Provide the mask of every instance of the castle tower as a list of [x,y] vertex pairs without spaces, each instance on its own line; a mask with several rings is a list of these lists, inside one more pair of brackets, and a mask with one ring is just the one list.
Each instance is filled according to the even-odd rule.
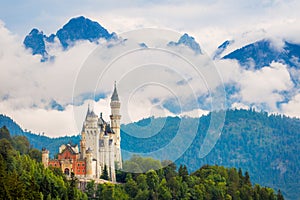
[[110,117],[111,121],[111,128],[115,134],[114,133],[115,151],[115,160],[119,169],[122,168],[122,162],[120,146],[121,137],[120,136],[120,121],[121,117],[120,112],[120,108],[121,104],[119,99],[116,86],[116,81],[114,85],[114,90],[112,95],[111,98],[110,106],[111,108],[111,113]]
[[81,134],[80,149],[81,155],[81,159],[84,159],[86,156],[86,135],[84,131],[83,130]]
[[92,156],[93,158],[92,153],[92,151],[89,147],[87,151],[86,149],[86,177],[88,178],[92,178],[93,173],[92,166],[92,159],[93,161]]
[[[85,149],[91,148],[90,149],[93,153],[92,158],[96,160],[98,160],[99,156],[99,142],[100,130],[98,124],[98,117],[94,112],[94,111],[89,108],[86,115],[86,118],[83,125],[82,134],[82,140],[83,138],[85,139],[81,142],[85,143]],[[99,164],[97,161],[96,169],[97,175],[96,173],[96,178],[99,178],[99,173],[98,175],[99,169]],[[82,150],[82,152],[85,152],[83,149]],[[83,159],[85,155],[84,154]]]
[[47,168],[49,163],[49,151],[44,148],[42,150],[42,162],[45,168]]
[[116,182],[116,178],[115,165],[115,155],[114,153],[115,149],[116,149],[114,144],[112,144],[114,143],[110,144],[109,149],[109,155],[110,159],[109,157],[110,166],[109,170],[110,174],[110,179],[112,182]]

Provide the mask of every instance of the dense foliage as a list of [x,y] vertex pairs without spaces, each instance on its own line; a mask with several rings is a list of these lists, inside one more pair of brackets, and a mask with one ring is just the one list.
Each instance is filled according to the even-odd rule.
[[[210,166],[206,165],[191,174],[189,174],[186,166],[180,166],[178,170],[176,170],[176,166],[173,162],[163,161],[166,162],[159,165],[166,165],[166,167],[155,170],[150,169],[145,173],[129,173],[119,172],[118,180],[124,183],[113,185],[109,183],[96,185],[94,181],[87,183],[86,192],[89,199],[130,199],[143,200],[152,199],[167,200],[175,199],[198,200],[206,199],[245,200],[257,200],[261,199],[268,200],[281,200],[284,198],[279,190],[276,195],[273,189],[256,185],[252,186],[248,172],[243,175],[242,171],[234,168],[227,168],[216,166]],[[150,166],[156,166],[158,161],[151,158],[142,158],[134,155],[127,163],[125,167],[131,166],[135,166],[141,169],[143,168],[144,163],[149,163]]]
[[[137,153],[150,152],[163,148],[178,134],[179,126],[185,131],[178,140],[185,143],[187,137],[195,136],[187,151],[176,161],[176,165],[185,164],[189,171],[194,171],[205,164],[239,168],[252,174],[252,179],[253,183],[257,183],[277,189],[276,190],[280,188],[287,199],[297,199],[300,195],[300,159],[299,155],[300,149],[300,136],[299,132],[300,128],[300,120],[280,115],[270,115],[264,112],[256,112],[253,110],[230,110],[226,112],[226,117],[222,133],[216,144],[212,150],[206,157],[202,158],[199,155],[199,150],[202,144],[208,127],[210,123],[211,114],[198,118],[181,118],[177,117],[157,118],[147,118],[135,123],[128,124],[121,127],[121,149],[126,150],[121,153],[125,159],[129,159],[132,155],[125,155],[126,151]],[[0,115],[0,127],[6,125],[13,135],[25,135],[34,147],[40,149],[43,147],[49,148],[52,158],[58,151],[58,147],[62,144],[71,141],[76,144],[79,144],[80,136],[54,138],[50,138],[42,135],[38,135],[22,131],[20,127],[8,117]],[[191,125],[199,123],[198,129],[196,135],[191,132]],[[160,158],[155,159],[164,160]],[[145,170],[136,168],[138,170]]]
[[[300,195],[300,159],[299,155],[300,149],[300,120],[280,115],[270,115],[265,112],[257,112],[253,110],[230,110],[226,112],[226,117],[222,133],[214,147],[206,157],[200,157],[199,152],[201,146],[207,133],[211,118],[211,114],[198,118],[181,118],[177,117],[159,118],[148,118],[135,123],[122,126],[122,139],[121,148],[129,152],[143,153],[155,151],[165,147],[171,141],[176,137],[180,137],[178,141],[186,142],[188,137],[194,136],[190,145],[183,155],[176,161],[176,165],[185,164],[190,171],[194,171],[205,164],[239,168],[252,174],[252,179],[253,183],[257,183],[277,189],[281,189],[284,195],[289,199],[297,199]],[[192,125],[199,123],[198,130],[196,135],[191,132]],[[184,131],[184,134],[179,134],[179,128]],[[162,159],[158,157],[155,159]]]
[[70,180],[67,179],[60,169],[53,169],[45,168],[40,161],[41,154],[36,154],[30,155],[31,148],[27,138],[23,136],[17,136],[11,137],[8,130],[5,126],[0,129],[0,199],[102,199],[242,199],[271,199],[269,200],[283,199],[281,192],[276,195],[272,189],[258,186],[258,185],[252,186],[248,172],[243,175],[241,170],[238,171],[234,168],[227,169],[223,167],[205,165],[200,169],[191,174],[188,173],[187,167],[180,165],[177,172],[175,164],[169,161],[160,162],[151,158],[143,158],[135,155],[131,159],[124,162],[124,169],[128,171],[136,170],[139,171],[148,171],[145,173],[133,173],[121,171],[117,171],[117,178],[120,184],[107,183],[98,185],[93,181],[87,183],[84,193],[77,189],[77,180],[72,174]]
[[41,158],[41,152],[35,149],[30,148],[27,138],[23,136],[17,136],[11,137],[7,127],[2,127],[0,131],[0,199],[74,199],[87,199],[85,194],[77,189],[77,181],[74,176],[69,180],[67,180],[60,170],[52,170],[48,168],[44,168],[43,164],[40,162]]

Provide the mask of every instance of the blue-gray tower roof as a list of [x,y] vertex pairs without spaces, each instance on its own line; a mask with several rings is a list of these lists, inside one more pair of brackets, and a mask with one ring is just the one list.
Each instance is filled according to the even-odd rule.
[[114,90],[112,96],[111,97],[111,101],[119,101],[119,99],[116,87],[116,81],[114,85]]
[[91,111],[90,107],[90,104],[88,104],[88,108],[86,116],[86,118],[89,117],[95,117],[98,116],[94,113],[93,108]]

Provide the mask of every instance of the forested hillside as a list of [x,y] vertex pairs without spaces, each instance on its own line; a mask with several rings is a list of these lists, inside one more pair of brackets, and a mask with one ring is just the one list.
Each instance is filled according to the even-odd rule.
[[[216,166],[211,166],[205,165],[190,175],[188,169],[182,165],[177,169],[175,164],[169,161],[160,162],[151,158],[143,158],[138,156],[134,156],[129,160],[124,162],[124,169],[127,170],[134,166],[138,168],[147,167],[147,173],[128,173],[120,171],[117,172],[117,177],[119,184],[106,183],[102,184],[95,184],[95,181],[88,182],[84,191],[77,190],[78,179],[72,175],[69,179],[63,174],[60,169],[45,168],[40,161],[41,154],[32,155],[28,153],[32,150],[26,137],[22,136],[17,136],[11,137],[9,131],[3,126],[0,130],[0,199],[62,199],[66,200],[81,199],[101,199],[105,200],[150,199],[156,200],[183,199],[197,200],[208,199],[252,199],[257,200],[261,199],[280,200],[284,199],[280,191],[276,194],[273,189],[256,185],[253,186],[248,172],[243,175],[242,170],[233,168],[227,168]],[[23,137],[24,142],[16,138]],[[152,169],[159,167],[156,171]]]
[[[189,124],[194,124],[199,122],[198,132],[189,148],[176,162],[176,165],[185,164],[191,172],[206,164],[240,168],[249,172],[252,176],[253,183],[257,183],[271,187],[276,189],[280,188],[288,199],[298,199],[300,195],[300,159],[299,155],[300,149],[300,120],[279,115],[270,115],[264,112],[256,112],[252,110],[229,110],[226,114],[225,122],[222,133],[213,149],[205,158],[199,158],[199,152],[210,123],[211,114],[204,116],[199,119],[171,117],[165,118],[148,118],[132,124],[125,125],[121,128],[123,129],[121,148],[131,152],[150,152],[162,148],[172,140],[178,133],[179,126],[188,125],[180,128],[186,132],[178,139],[185,143],[187,137],[194,134],[190,132]],[[163,126],[157,134],[153,134],[163,123]],[[151,137],[139,138],[138,134]]]
[[0,199],[50,199],[88,199],[84,193],[77,189],[76,180],[73,176],[72,180],[67,180],[60,170],[52,170],[48,168],[46,169],[41,162],[41,151],[31,148],[27,138],[23,136],[15,136],[11,137],[7,127],[2,127],[0,131]]
[[10,132],[12,136],[19,135],[26,136],[33,147],[40,150],[45,147],[46,149],[50,151],[50,157],[54,158],[54,155],[58,153],[58,149],[60,145],[67,143],[78,144],[79,146],[80,141],[80,137],[79,135],[75,136],[68,136],[55,138],[51,138],[40,134],[35,134],[28,131],[24,131],[20,126],[9,117],[4,115],[0,114],[0,127],[6,126],[7,128]]
[[[177,117],[157,118],[147,118],[135,123],[128,124],[121,127],[121,148],[124,150],[137,153],[148,152],[162,148],[166,145],[176,136],[179,126],[185,125],[188,127],[181,127],[187,132],[182,136],[181,141],[185,143],[185,138],[195,134],[191,133],[189,124],[199,123],[198,131],[192,143],[185,153],[177,160],[175,161],[178,166],[181,164],[187,166],[188,170],[192,172],[207,164],[212,165],[219,165],[230,167],[240,168],[244,171],[248,171],[252,176],[252,183],[259,183],[259,184],[281,190],[287,199],[297,199],[300,195],[300,160],[299,155],[300,149],[299,145],[300,141],[300,120],[279,115],[270,115],[264,112],[257,112],[253,110],[230,110],[226,112],[226,118],[222,133],[216,144],[210,153],[204,158],[199,158],[199,150],[201,146],[210,122],[210,114],[199,118],[181,118]],[[50,138],[33,134],[27,133],[30,143],[36,148],[41,149],[43,146],[50,150],[53,156],[58,151],[58,147],[62,144],[71,141],[79,145],[79,136],[55,138]],[[0,126],[6,125],[12,133],[16,130],[19,135],[17,126],[12,120],[0,114]],[[124,159],[130,158],[124,154]],[[186,123],[179,123],[183,121],[184,119]]]
[[[246,200],[250,199],[257,200],[261,199],[278,200],[284,199],[280,191],[276,194],[273,189],[257,185],[252,185],[248,171],[244,175],[241,169],[237,170],[234,168],[226,168],[219,166],[210,166],[206,165],[190,174],[187,169],[186,166],[180,165],[178,170],[174,163],[167,161],[160,162],[151,158],[144,158],[137,156],[133,156],[132,158],[124,163],[125,170],[129,170],[133,166],[140,168],[146,167],[147,171],[144,173],[130,173],[118,172],[117,177],[118,180],[123,183],[115,185],[109,184],[96,185],[94,182],[90,182],[87,186],[87,194],[90,199],[128,199],[143,200],[147,199],[152,200],[179,200],[183,199],[190,200],[211,200],[215,199],[234,200]],[[157,165],[166,166],[166,167],[156,170],[151,169],[157,167]]]

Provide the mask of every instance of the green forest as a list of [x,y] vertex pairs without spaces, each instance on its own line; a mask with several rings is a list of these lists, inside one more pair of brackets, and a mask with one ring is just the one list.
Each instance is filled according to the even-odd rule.
[[44,166],[41,162],[41,150],[33,149],[25,136],[11,136],[7,128],[5,126],[0,129],[0,199],[10,200],[21,199],[75,199],[87,199],[86,194],[77,189],[77,185],[75,177],[68,181],[61,171],[48,168],[44,168]]
[[[152,158],[143,158],[138,156],[134,156],[129,160],[125,161],[123,171],[117,171],[117,183],[113,183],[97,184],[93,181],[88,182],[84,191],[79,190],[77,186],[79,180],[72,175],[68,178],[58,169],[45,168],[41,162],[41,153],[39,150],[32,148],[26,137],[22,136],[11,136],[8,129],[4,126],[0,130],[0,199],[107,199],[193,199],[238,199],[243,200],[250,199],[257,200],[261,199],[272,200],[279,200],[284,199],[280,190],[277,192],[270,188],[260,186],[256,184],[252,185],[248,171],[243,173],[241,169],[229,168],[205,165],[190,174],[186,166],[180,165],[178,169],[174,163],[170,161],[159,161]],[[124,171],[131,170],[132,166],[148,172],[144,173],[129,173]]]
[[[147,118],[134,123],[123,125],[121,129],[122,140],[121,147],[124,151],[140,153],[155,151],[162,148],[175,138],[181,136],[178,140],[184,143],[193,137],[192,142],[187,149],[175,162],[178,166],[181,164],[187,166],[189,171],[195,171],[205,164],[239,168],[244,171],[248,171],[251,174],[252,182],[274,188],[278,191],[279,187],[287,199],[299,199],[300,193],[300,159],[299,155],[300,149],[300,120],[296,118],[292,118],[282,115],[270,114],[266,112],[260,112],[253,110],[227,110],[222,132],[216,143],[210,152],[204,157],[199,156],[199,151],[207,134],[207,130],[210,125],[211,117],[211,113],[205,116],[198,118],[178,117],[156,118]],[[199,123],[196,136],[191,127]],[[148,137],[142,137],[138,135],[140,134]],[[158,156],[156,159],[162,160]],[[182,134],[179,130],[183,130]],[[129,160],[130,154],[127,158]]]

